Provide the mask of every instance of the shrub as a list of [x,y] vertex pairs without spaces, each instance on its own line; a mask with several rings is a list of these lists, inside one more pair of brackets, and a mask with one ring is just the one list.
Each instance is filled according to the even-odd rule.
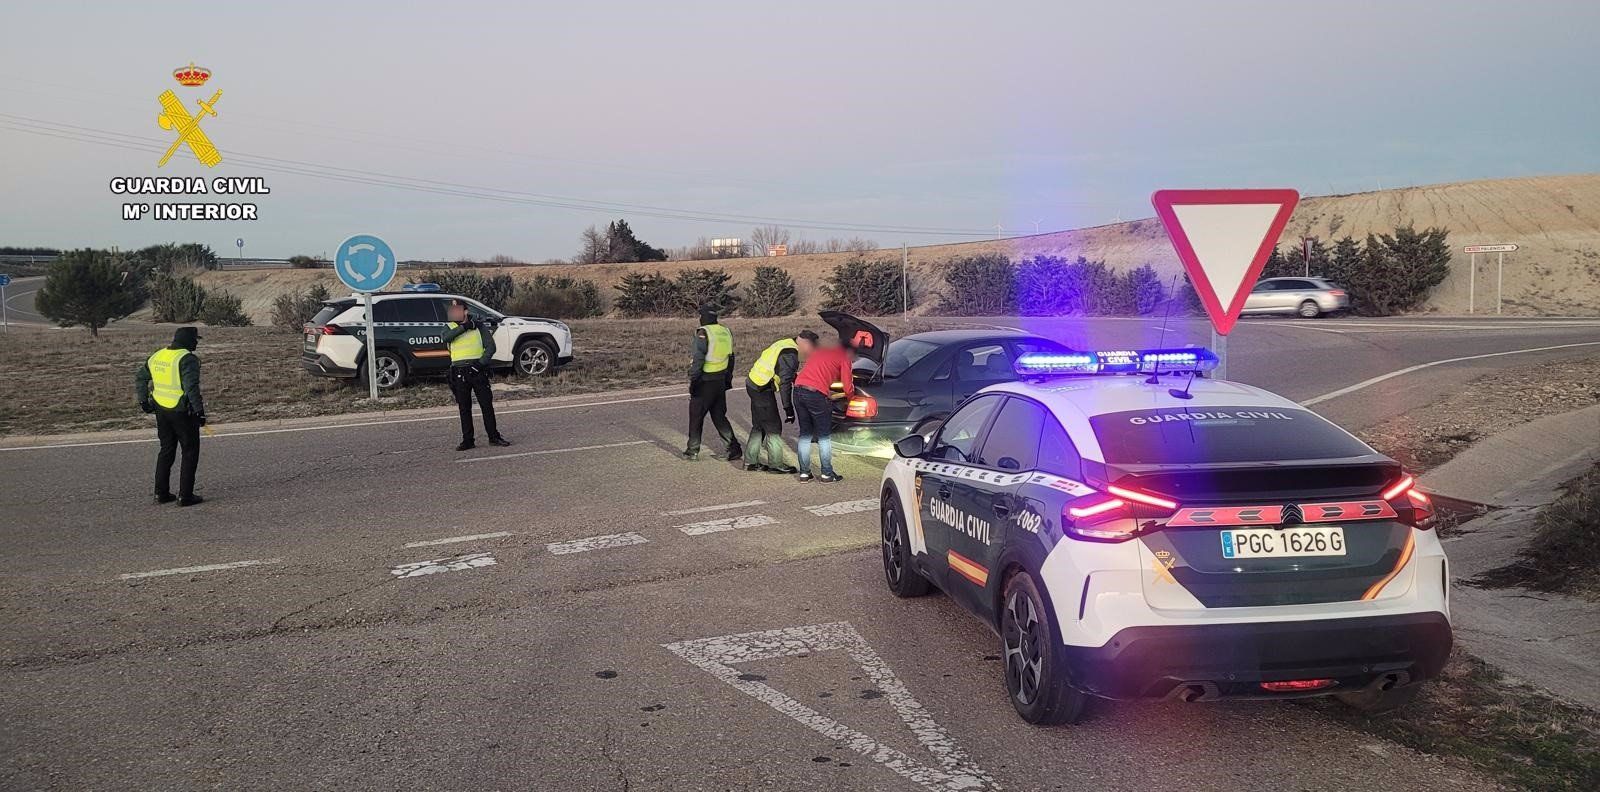
[[329,296],[328,291],[321,283],[316,283],[304,292],[298,290],[281,294],[274,300],[270,323],[275,327],[298,333],[315,316]]
[[539,275],[518,285],[514,294],[505,307],[507,314],[562,319],[600,316],[604,312],[604,307],[597,284],[591,280],[580,280],[565,276]]
[[297,255],[289,258],[287,261],[291,268],[300,269],[310,269],[320,266],[320,262],[314,257],[303,255]]
[[751,283],[746,289],[741,308],[743,315],[750,317],[769,317],[790,315],[798,310],[794,281],[785,269],[774,266],[757,266]]
[[939,305],[939,312],[947,315],[970,316],[993,316],[1013,313],[1016,306],[1016,269],[1003,254],[984,254],[957,259],[949,265],[944,277],[947,287]]
[[907,299],[903,292],[901,262],[886,259],[868,260],[861,255],[835,266],[823,284],[824,308],[865,315],[884,315],[896,313],[915,304],[915,295],[910,296],[909,305],[903,306]]
[[674,280],[674,285],[683,313],[694,314],[703,306],[713,307],[719,315],[730,315],[738,306],[740,299],[736,292],[738,282],[731,281],[731,275],[721,267],[682,270]]
[[219,265],[218,257],[207,245],[195,243],[179,244],[168,243],[149,246],[134,253],[133,258],[161,272],[181,271],[187,269],[216,269]]
[[619,293],[614,305],[624,316],[635,317],[680,315],[682,303],[674,281],[658,272],[648,274],[630,273],[624,276],[617,287]]
[[1133,313],[1143,315],[1155,313],[1163,307],[1165,292],[1159,277],[1151,265],[1147,264],[1128,271],[1124,275],[1124,288]]
[[413,283],[437,283],[443,293],[460,295],[477,301],[496,310],[502,310],[516,290],[516,283],[509,274],[485,276],[475,272],[455,270],[436,270],[430,269],[419,278],[414,277],[409,280]]
[[206,296],[204,289],[197,284],[193,278],[179,275],[163,274],[157,276],[151,286],[150,295],[153,322],[187,323],[196,321],[203,309]]
[[214,326],[244,327],[253,324],[242,308],[242,300],[224,291],[205,293],[199,319],[207,325]]

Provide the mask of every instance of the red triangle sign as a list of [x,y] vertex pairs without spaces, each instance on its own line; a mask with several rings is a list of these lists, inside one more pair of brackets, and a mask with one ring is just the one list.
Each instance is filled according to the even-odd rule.
[[1243,189],[1239,190],[1159,190],[1152,195],[1152,203],[1216,331],[1225,336],[1232,330],[1250,291],[1298,202],[1298,193],[1291,189]]

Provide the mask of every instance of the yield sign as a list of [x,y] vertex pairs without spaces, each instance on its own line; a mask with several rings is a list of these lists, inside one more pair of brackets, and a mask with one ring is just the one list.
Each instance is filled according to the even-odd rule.
[[1152,203],[1218,334],[1226,335],[1231,331],[1253,286],[1298,201],[1298,193],[1291,189],[1247,189],[1243,190],[1159,190],[1152,195]]

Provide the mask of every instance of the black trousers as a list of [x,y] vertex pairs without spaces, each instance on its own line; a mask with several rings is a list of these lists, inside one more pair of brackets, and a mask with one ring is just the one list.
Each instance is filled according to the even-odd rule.
[[690,404],[690,417],[686,452],[697,453],[701,448],[704,421],[708,415],[730,451],[740,447],[726,415],[726,403],[727,377],[721,372],[706,375],[695,381],[692,386]]
[[158,407],[155,413],[159,444],[154,483],[154,493],[159,496],[171,496],[170,483],[171,469],[181,446],[182,454],[178,496],[185,498],[193,496],[199,454],[200,426],[197,420],[180,405],[180,409],[167,409]]
[[490,440],[499,437],[492,401],[492,394],[487,370],[480,364],[453,365],[449,371],[449,383],[458,408],[463,442],[474,442],[474,428],[472,416],[472,400],[475,395],[481,411],[485,431]]

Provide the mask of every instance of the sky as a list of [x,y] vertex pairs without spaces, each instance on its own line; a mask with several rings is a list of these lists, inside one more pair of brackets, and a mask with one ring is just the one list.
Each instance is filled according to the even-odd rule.
[[[676,248],[702,237],[748,237],[754,225],[783,224],[796,238],[867,237],[887,247],[1031,233],[1151,216],[1150,192],[1174,187],[1292,187],[1310,196],[1475,179],[1600,171],[1599,2],[1152,2],[715,2],[187,3],[8,2],[0,13],[0,245],[136,247],[157,242],[203,242],[228,255],[243,238],[246,256],[322,255],[356,232],[382,235],[402,259],[513,258],[535,262],[576,253],[582,228],[622,217],[650,244]],[[270,188],[254,221],[125,221],[109,180],[121,176],[261,176]],[[157,95],[171,88],[189,108],[219,88],[218,116],[200,124],[224,157],[209,170],[185,150],[158,168],[159,151],[176,138],[157,125]],[[204,89],[179,87],[171,71],[192,62],[213,71]],[[141,200],[218,201],[215,196]]]

